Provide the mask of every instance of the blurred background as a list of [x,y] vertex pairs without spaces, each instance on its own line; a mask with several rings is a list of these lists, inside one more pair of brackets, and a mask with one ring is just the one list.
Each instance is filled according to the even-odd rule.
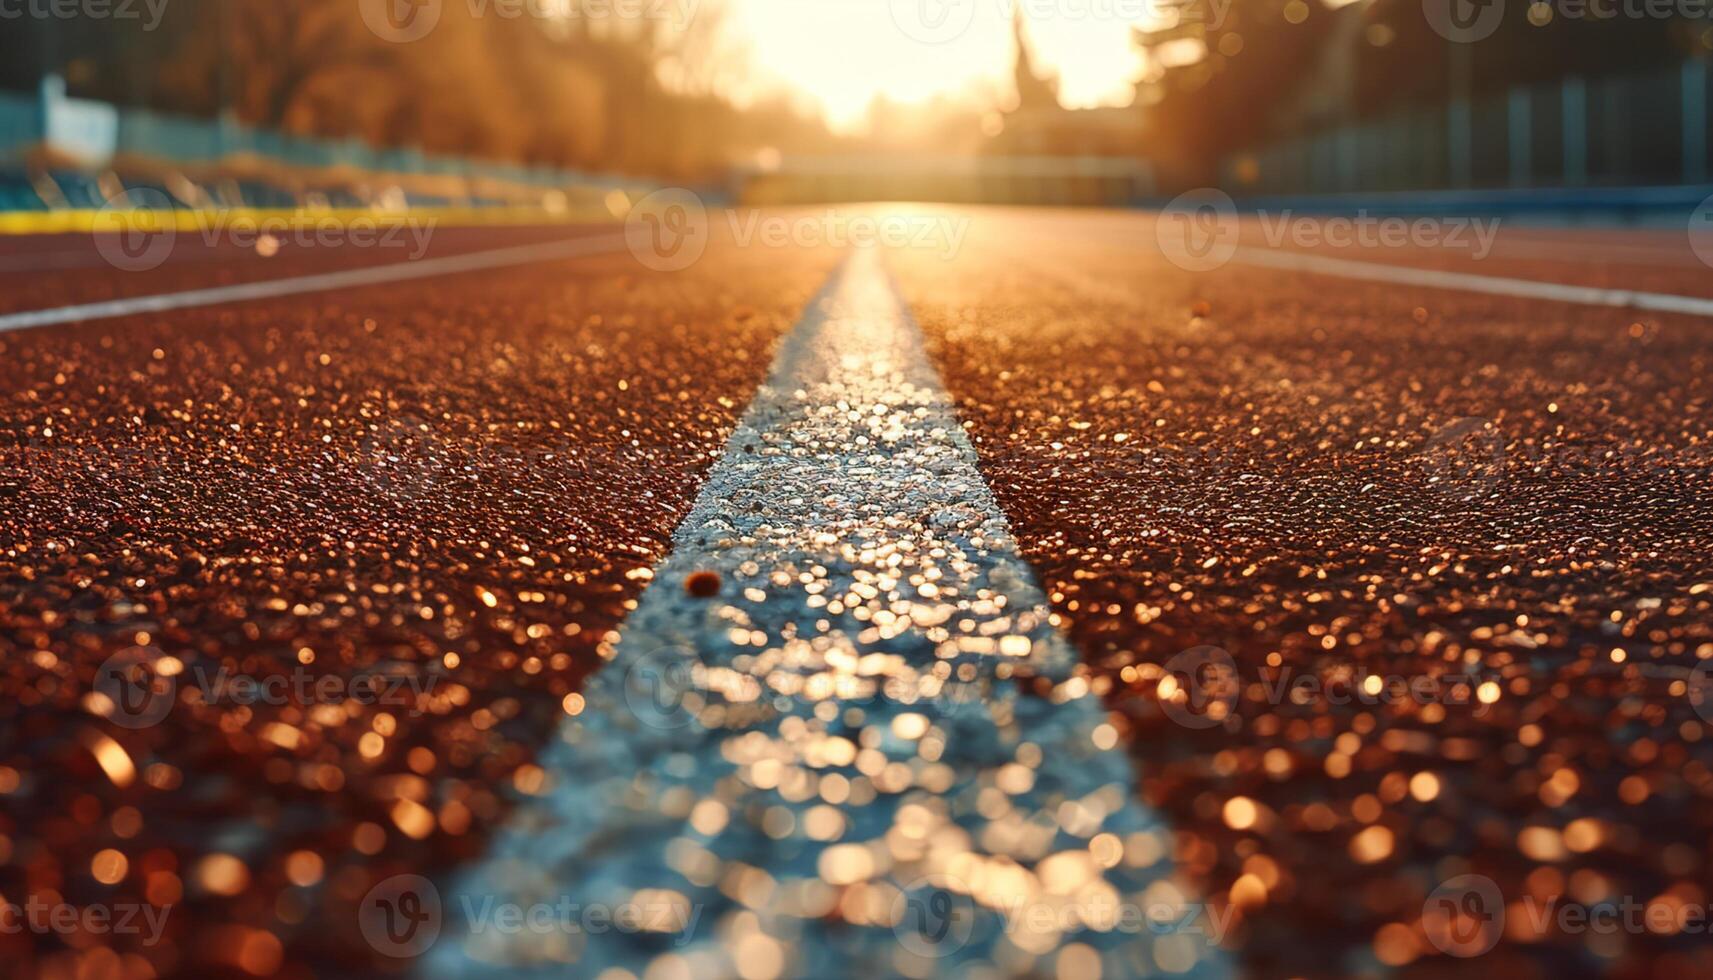
[[598,206],[626,188],[678,183],[750,202],[899,199],[1132,205],[1209,184],[1246,196],[1407,191],[1572,192],[1646,201],[1637,188],[1688,188],[1708,181],[1708,70],[1713,24],[1703,0],[1111,0],[97,0],[8,0],[0,19],[0,210],[96,207],[120,185],[156,187],[176,203],[374,203],[517,200]]

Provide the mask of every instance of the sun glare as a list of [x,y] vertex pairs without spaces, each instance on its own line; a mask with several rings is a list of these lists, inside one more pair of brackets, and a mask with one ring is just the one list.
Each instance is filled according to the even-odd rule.
[[[911,105],[946,97],[987,109],[1010,98],[1013,57],[1012,13],[1020,0],[964,0],[977,4],[968,28],[956,37],[935,43],[918,39],[899,23],[898,5],[882,0],[728,0],[728,42],[745,49],[755,75],[741,86],[750,92],[783,91],[818,108],[834,129],[848,133],[868,126],[870,106],[878,99]],[[1077,16],[1072,4],[1050,15],[1030,16],[1031,6],[1024,3],[1025,31],[1037,65],[1059,77],[1061,102],[1069,108],[1127,103],[1141,62],[1131,45],[1130,27],[1147,25],[1149,18],[1101,14],[1097,3]],[[908,20],[911,0],[900,0]]]

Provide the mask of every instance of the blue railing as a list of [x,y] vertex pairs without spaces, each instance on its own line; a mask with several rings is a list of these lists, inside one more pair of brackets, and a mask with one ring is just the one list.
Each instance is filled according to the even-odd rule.
[[1235,193],[1278,195],[1404,191],[1603,187],[1707,183],[1709,176],[1709,74],[1706,62],[1698,59],[1646,73],[1595,78],[1570,77],[1549,84],[1526,86],[1464,102],[1410,108],[1329,126],[1234,155],[1221,162],[1221,182]]
[[[616,190],[651,190],[652,184],[637,179],[497,161],[426,153],[415,147],[374,147],[360,140],[307,137],[243,125],[230,119],[210,120],[66,97],[64,83],[52,77],[44,81],[37,95],[0,92],[0,210],[78,206],[73,200],[40,200],[22,166],[26,154],[36,149],[52,149],[54,157],[80,160],[80,170],[93,174],[129,160],[171,165],[211,165],[241,157],[308,172],[339,167],[380,175],[454,177],[467,182],[461,201],[482,203],[481,182],[502,185],[515,191],[539,190],[598,196]],[[56,171],[53,178],[61,183],[94,184],[85,177]]]

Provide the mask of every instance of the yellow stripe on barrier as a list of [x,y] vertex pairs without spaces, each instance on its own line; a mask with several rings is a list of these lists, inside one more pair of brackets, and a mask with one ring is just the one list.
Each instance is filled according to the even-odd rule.
[[77,209],[35,212],[0,212],[0,235],[19,235],[171,230],[182,232],[233,230],[244,231],[302,230],[333,225],[346,226],[361,221],[382,227],[432,224],[436,226],[508,226],[573,223],[608,223],[618,220],[605,208],[572,208],[554,211],[533,207],[440,207],[393,211],[380,211],[362,208],[298,209],[274,208],[239,208],[208,211],[172,210]]

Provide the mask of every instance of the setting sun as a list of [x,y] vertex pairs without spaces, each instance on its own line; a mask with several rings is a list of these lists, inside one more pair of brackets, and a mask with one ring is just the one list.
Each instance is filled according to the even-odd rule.
[[1027,43],[1040,70],[1059,76],[1061,102],[1068,108],[1127,104],[1142,63],[1131,43],[1130,28],[1155,22],[1153,3],[1090,5],[1078,16],[1067,7],[1048,16],[1031,16],[1032,5],[1015,0],[969,0],[968,27],[941,41],[923,18],[932,16],[934,7],[955,8],[948,0],[894,0],[890,3],[859,0],[728,0],[725,42],[747,55],[753,77],[733,86],[736,94],[747,96],[784,91],[816,107],[835,129],[846,132],[865,128],[869,107],[877,98],[907,104],[947,98],[986,108],[1002,104],[1012,95],[1013,11],[1021,9]]

